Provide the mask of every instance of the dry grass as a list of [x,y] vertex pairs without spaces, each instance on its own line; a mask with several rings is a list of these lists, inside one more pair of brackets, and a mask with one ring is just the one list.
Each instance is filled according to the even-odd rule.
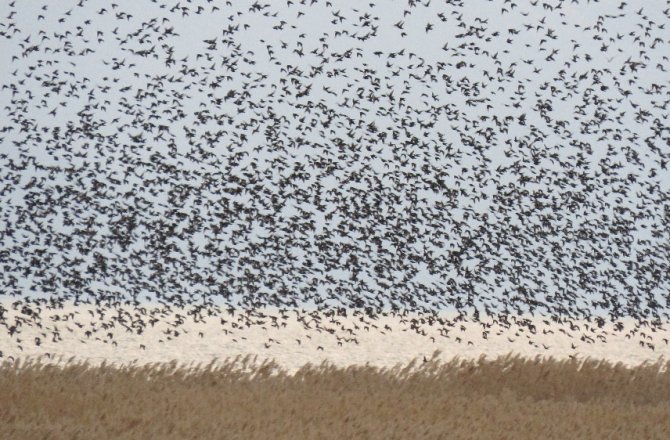
[[306,366],[294,375],[288,375],[272,362],[255,363],[249,358],[190,369],[175,364],[144,367],[98,367],[72,362],[59,366],[34,363],[4,363],[0,368],[0,438],[5,439],[344,439],[621,439],[669,439],[670,431],[670,363],[643,364],[635,369],[592,360],[546,361],[509,356],[495,361],[481,359],[477,361],[456,360],[445,364],[434,359],[385,370],[368,367],[336,368],[330,365]]

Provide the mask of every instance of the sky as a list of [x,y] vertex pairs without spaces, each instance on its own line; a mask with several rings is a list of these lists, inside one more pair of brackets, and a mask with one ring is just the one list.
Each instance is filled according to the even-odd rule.
[[[86,277],[86,293],[104,291],[147,298],[165,289],[176,289],[189,298],[211,295],[213,285],[244,292],[240,279],[245,270],[294,290],[316,288],[316,298],[336,298],[328,290],[337,286],[390,303],[389,287],[459,296],[453,290],[469,285],[477,301],[494,303],[521,286],[542,300],[566,286],[582,306],[601,314],[589,301],[602,295],[650,296],[665,305],[670,284],[667,272],[670,172],[662,165],[668,153],[668,54],[668,2],[648,1],[641,6],[611,1],[540,1],[310,2],[105,1],[3,2],[0,6],[0,187],[0,228],[17,230],[0,236],[6,262],[3,274],[9,295],[67,295],[67,278]],[[228,207],[263,212],[261,198],[274,194],[287,199],[282,208],[266,211],[291,234],[302,209],[309,214],[311,231],[291,240],[242,214],[214,235],[212,215]],[[174,260],[162,282],[149,264],[160,255],[155,230],[168,222],[183,234],[199,215],[205,226],[186,234],[189,239],[169,238]],[[46,215],[38,210],[54,198],[48,188],[65,187],[77,194],[95,193],[95,180],[106,182],[109,195],[92,204],[73,197]],[[132,210],[139,219],[128,248],[113,242],[111,224]],[[96,225],[98,250],[65,250],[58,243],[81,243],[76,232],[89,220]],[[204,175],[234,183],[232,176],[255,184],[238,194],[207,191]],[[558,185],[559,178],[569,176],[563,163],[579,165],[596,187]],[[133,274],[84,275],[98,254],[115,267],[131,266]],[[298,184],[310,193],[286,195],[282,182],[301,164],[309,176]],[[95,136],[69,136],[67,148],[56,139],[70,127],[80,127],[85,117],[95,125]],[[352,258],[334,259],[336,244],[352,246],[362,271],[352,284]],[[273,248],[244,260],[251,245],[281,244],[282,262],[272,262]],[[447,188],[464,190],[456,199],[425,184],[427,176],[440,176]],[[156,183],[166,168],[145,166],[159,152],[163,164],[176,167],[167,183]],[[398,133],[395,141],[373,142],[365,128],[372,122],[379,132]],[[227,130],[199,154],[188,138],[204,140],[223,127]],[[573,200],[552,214],[535,203],[540,199]],[[545,221],[554,225],[549,237],[534,240],[530,230]],[[445,256],[459,247],[467,250],[459,267],[449,268]],[[433,222],[421,214],[415,231],[407,221],[420,207],[435,214]],[[354,220],[352,206],[372,207],[385,221],[368,214]],[[230,264],[203,251],[211,243],[233,258]],[[312,165],[318,158],[333,162],[337,170],[325,174]],[[602,162],[621,165],[610,172],[625,182],[602,178]],[[338,147],[337,141],[368,146],[355,154]],[[170,191],[182,186],[192,188],[177,204]],[[10,168],[24,156],[35,160],[19,171]],[[625,218],[631,230],[616,233],[617,218]],[[317,244],[325,242],[332,246],[327,260]],[[479,280],[468,281],[463,269],[482,274]],[[505,267],[502,278],[491,271],[497,261]],[[379,265],[388,267],[381,280],[371,268]],[[605,235],[626,237],[624,245],[605,239]],[[49,276],[57,281],[54,290],[44,289]],[[27,262],[35,254],[42,273]],[[232,293],[235,301],[250,297],[251,293]],[[604,236],[576,238],[581,232],[591,236],[600,229]],[[453,308],[440,299],[430,307]],[[298,272],[310,260],[310,276]],[[313,282],[327,272],[333,281]],[[34,178],[47,182],[37,187],[28,185]],[[321,194],[324,203],[314,203],[313,192]],[[342,234],[337,225],[356,226]],[[284,149],[271,148],[270,137]],[[653,283],[651,274],[666,271]],[[585,288],[575,289],[586,275]],[[329,113],[336,122],[325,126]],[[263,285],[259,294],[275,289]],[[443,263],[437,271],[430,261]]]

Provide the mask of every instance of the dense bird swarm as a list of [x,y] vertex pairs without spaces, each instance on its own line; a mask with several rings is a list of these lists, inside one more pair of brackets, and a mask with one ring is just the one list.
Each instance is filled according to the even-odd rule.
[[80,1],[4,2],[0,6],[0,281],[3,298],[21,299],[27,315],[35,315],[37,297],[51,308],[71,300],[107,306],[151,301],[171,306],[317,307],[364,310],[372,318],[383,311],[432,311],[452,308],[472,316],[531,312],[554,317],[629,316],[654,322],[668,317],[670,275],[670,148],[668,52],[670,8],[666,2],[535,0],[366,2],[308,0],[227,2],[194,0],[137,2]]

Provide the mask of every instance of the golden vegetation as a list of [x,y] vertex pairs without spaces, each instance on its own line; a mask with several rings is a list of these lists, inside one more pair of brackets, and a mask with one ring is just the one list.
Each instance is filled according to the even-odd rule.
[[596,361],[526,359],[510,356],[494,360],[439,362],[436,356],[389,370],[363,366],[338,368],[328,364],[308,365],[291,376],[270,361],[259,364],[248,358],[189,368],[174,363],[149,366],[92,366],[71,361],[59,366],[30,362],[6,362],[0,366],[0,439],[10,439],[372,439],[669,439],[670,431],[670,362],[641,365],[635,368]]

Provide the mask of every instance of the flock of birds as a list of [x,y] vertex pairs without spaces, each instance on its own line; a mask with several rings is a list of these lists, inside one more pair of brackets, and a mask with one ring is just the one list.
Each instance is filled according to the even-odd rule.
[[[670,150],[669,1],[626,2],[577,0],[410,0],[405,2],[317,0],[255,1],[182,0],[142,2],[83,0],[25,4],[16,0],[0,4],[0,299],[11,300],[26,319],[9,321],[6,306],[0,306],[0,323],[10,333],[38,320],[43,307],[59,308],[67,301],[92,304],[101,310],[150,302],[172,307],[193,307],[205,316],[217,310],[277,308],[327,310],[354,310],[373,320],[382,314],[454,309],[472,318],[530,313],[558,319],[596,318],[597,324],[627,316],[653,325],[669,317],[670,267]],[[138,332],[159,317],[148,315],[123,324]]]

